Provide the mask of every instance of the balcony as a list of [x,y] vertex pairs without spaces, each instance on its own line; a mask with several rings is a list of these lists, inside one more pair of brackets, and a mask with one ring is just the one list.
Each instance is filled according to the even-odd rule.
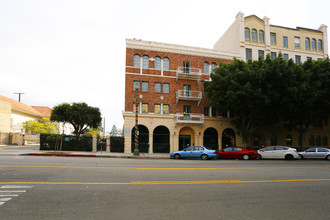
[[181,123],[192,124],[203,124],[204,122],[204,116],[203,114],[185,113],[176,113],[175,116],[175,123],[177,124]]
[[201,69],[197,68],[182,67],[178,67],[177,71],[176,72],[176,76],[177,80],[180,79],[187,79],[196,80],[200,80],[202,74]]
[[198,106],[202,98],[202,92],[200,91],[183,90],[178,90],[176,93],[176,102],[180,101],[178,100],[193,101],[198,101]]

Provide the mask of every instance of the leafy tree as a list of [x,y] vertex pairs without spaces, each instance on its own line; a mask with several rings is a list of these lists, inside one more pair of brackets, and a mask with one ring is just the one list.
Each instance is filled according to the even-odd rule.
[[87,136],[91,136],[96,135],[99,137],[101,137],[101,132],[102,130],[100,126],[97,128],[89,128],[86,133]]
[[101,120],[102,120],[101,115],[99,108],[95,107],[88,106],[86,103],[82,102],[83,103],[71,103],[73,104],[63,103],[54,107],[52,111],[51,118],[49,118],[53,121],[66,122],[71,124],[74,128],[74,133],[78,136],[83,133],[87,131],[88,128],[96,128],[100,126]]
[[112,129],[110,133],[111,136],[117,136],[118,131],[116,125],[113,125]]
[[58,125],[56,125],[50,122],[49,118],[44,117],[40,120],[36,121],[30,120],[26,122],[23,122],[23,127],[29,131],[31,132],[38,133],[56,133],[56,132],[58,129]]

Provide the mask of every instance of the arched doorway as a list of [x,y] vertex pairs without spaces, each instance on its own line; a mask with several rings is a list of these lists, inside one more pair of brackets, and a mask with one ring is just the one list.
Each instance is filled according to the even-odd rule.
[[169,153],[170,151],[170,136],[168,128],[164,126],[159,126],[155,128],[153,132],[153,153]]
[[188,127],[185,127],[181,129],[179,135],[179,150],[184,150],[182,149],[188,146],[193,146],[194,144],[194,130],[192,128]]
[[228,128],[224,130],[222,134],[222,148],[233,146],[237,145],[236,144],[236,138],[235,131],[233,129],[229,128]]
[[[147,127],[143,125],[138,125],[138,133],[139,131],[138,138],[138,144],[139,152],[142,153],[148,153],[149,151],[149,132]],[[134,126],[132,130],[131,141],[131,151],[134,152],[135,146],[135,128]]]
[[215,128],[209,127],[211,128],[207,128],[204,132],[203,139],[203,145],[211,149],[218,150],[218,133]]

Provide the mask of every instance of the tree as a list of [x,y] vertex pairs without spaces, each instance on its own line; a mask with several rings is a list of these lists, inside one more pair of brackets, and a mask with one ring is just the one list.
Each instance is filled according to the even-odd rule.
[[118,132],[116,125],[113,125],[112,129],[110,133],[111,136],[117,136]]
[[102,120],[101,115],[99,108],[95,107],[88,106],[86,103],[82,102],[83,103],[71,103],[73,104],[63,103],[54,107],[52,111],[51,118],[49,118],[53,121],[64,122],[71,123],[74,128],[74,134],[78,136],[83,133],[89,128],[96,128],[100,126],[101,120]]
[[38,133],[56,133],[56,132],[58,129],[58,125],[56,125],[50,122],[49,118],[44,117],[40,120],[36,121],[30,120],[26,122],[23,122],[23,127],[29,131],[31,132]]

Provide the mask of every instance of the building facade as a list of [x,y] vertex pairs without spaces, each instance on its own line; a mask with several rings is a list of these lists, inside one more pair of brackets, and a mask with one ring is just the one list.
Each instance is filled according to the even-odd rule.
[[[318,30],[298,27],[296,29],[277,26],[269,24],[269,18],[265,17],[261,19],[254,15],[246,17],[241,12],[236,15],[236,20],[216,43],[213,49],[209,49],[131,39],[126,40],[125,98],[124,123],[125,153],[131,153],[134,149],[134,138],[136,119],[136,108],[135,101],[138,100],[138,139],[140,152],[149,153],[167,153],[181,149],[188,145],[202,145],[217,149],[233,145],[242,146],[242,137],[238,135],[235,128],[230,124],[230,112],[220,112],[210,103],[204,95],[203,86],[204,81],[210,80],[210,73],[221,62],[230,62],[235,58],[246,60],[264,57],[269,54],[273,57],[282,52],[285,59],[292,59],[297,63],[304,62],[307,58],[320,59],[327,57],[328,53],[327,26],[322,24]],[[262,131],[258,137],[249,141],[248,146],[277,145],[286,145],[298,148],[298,133],[280,127]],[[305,143],[310,146],[328,146],[328,137],[330,129],[327,125],[312,128],[308,134]],[[138,87],[138,93],[134,92]]]
[[125,111],[123,112],[124,122],[125,152],[127,153],[132,152],[134,148],[135,118],[135,102],[136,98],[135,89],[139,87],[138,98],[138,114],[139,148],[140,152],[149,153],[168,153],[172,151],[181,149],[188,145],[203,145],[218,149],[223,145],[236,144],[240,145],[242,141],[233,128],[228,117],[217,111],[217,109],[209,103],[204,95],[203,88],[203,80],[210,80],[210,73],[221,62],[231,62],[237,54],[224,53],[210,49],[201,48],[137,40],[133,39],[126,39],[126,46],[125,102]]

